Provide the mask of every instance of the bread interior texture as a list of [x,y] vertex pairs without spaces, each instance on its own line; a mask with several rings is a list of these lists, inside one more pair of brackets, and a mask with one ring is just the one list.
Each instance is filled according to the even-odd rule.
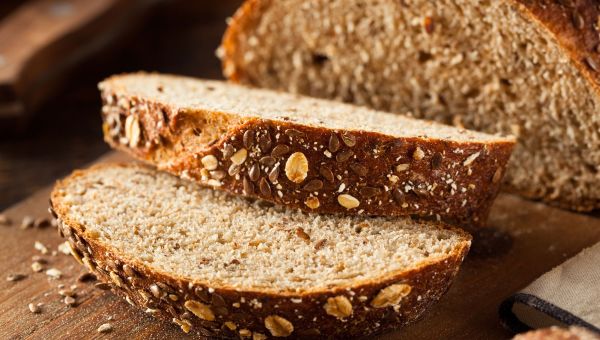
[[547,30],[509,1],[484,1],[448,0],[433,1],[359,0],[309,1],[292,0],[288,1],[255,1],[257,15],[249,14],[230,37],[237,47],[231,56],[235,62],[225,64],[225,74],[244,83],[352,102],[388,111],[405,113],[488,132],[518,135],[519,139],[506,180],[512,188],[531,198],[557,199],[562,205],[584,210],[600,206],[599,166],[600,162],[600,99]]
[[362,282],[380,279],[435,261],[443,260],[469,244],[469,238],[464,233],[440,227],[430,222],[418,222],[408,219],[344,217],[302,213],[247,200],[206,189],[145,167],[133,166],[111,166],[87,171],[64,183],[55,202],[59,210],[65,209],[70,219],[85,229],[84,235],[94,235],[94,239],[121,258],[148,266],[156,271],[214,286],[228,286],[246,290],[286,292],[313,291],[335,287],[351,287]]

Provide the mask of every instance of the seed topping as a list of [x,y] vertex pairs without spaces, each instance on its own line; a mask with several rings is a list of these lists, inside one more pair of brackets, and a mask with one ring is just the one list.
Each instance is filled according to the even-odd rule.
[[338,151],[340,146],[340,142],[338,138],[335,134],[332,134],[329,139],[328,148],[332,153],[334,153]]
[[187,300],[184,305],[186,309],[187,309],[202,320],[211,321],[215,320],[215,316],[209,306],[197,301],[193,300]]
[[305,155],[301,152],[294,152],[287,160],[285,166],[285,173],[287,178],[291,181],[295,183],[302,183],[307,176],[308,172],[308,161]]
[[238,165],[240,165],[244,163],[247,157],[248,153],[246,149],[244,147],[233,154],[230,158],[233,164]]
[[467,157],[463,163],[463,166],[469,166],[471,164],[479,157],[480,153],[481,152],[477,152]]
[[319,199],[316,197],[308,197],[304,203],[305,203],[305,205],[311,209],[317,209],[320,205]]
[[272,336],[279,337],[285,337],[291,335],[294,329],[293,324],[285,318],[275,315],[271,315],[266,318],[264,322],[265,326],[270,332]]
[[342,140],[346,146],[351,147],[355,146],[356,142],[356,138],[355,136],[347,132],[342,134]]
[[218,162],[217,158],[213,155],[207,155],[203,157],[202,156],[201,162],[206,169],[210,171],[210,170],[214,170],[217,169],[218,163]]
[[400,300],[410,294],[412,287],[407,284],[393,284],[381,290],[375,298],[371,302],[371,306],[375,308],[382,308],[399,304]]
[[138,118],[134,115],[130,115],[126,117],[125,126],[125,136],[128,141],[129,147],[135,147],[139,144],[140,140],[141,131]]
[[331,315],[340,319],[347,317],[353,314],[353,309],[351,304],[347,297],[340,295],[341,296],[332,297],[328,298],[324,308],[327,314]]
[[275,146],[271,152],[271,156],[276,158],[281,157],[289,153],[290,151],[290,147],[284,144],[279,144]]
[[419,147],[417,147],[413,153],[412,158],[413,156],[413,159],[418,161],[423,159],[425,155],[424,151]]
[[347,209],[352,209],[357,207],[360,205],[360,201],[354,197],[348,194],[342,194],[337,197],[338,203],[342,206]]

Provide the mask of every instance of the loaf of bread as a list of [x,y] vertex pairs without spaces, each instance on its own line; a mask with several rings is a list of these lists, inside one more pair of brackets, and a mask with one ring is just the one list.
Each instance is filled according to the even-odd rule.
[[231,20],[220,50],[225,75],[235,82],[346,101],[392,112],[411,112],[416,117],[431,119],[492,133],[512,133],[520,138],[506,176],[510,189],[530,198],[542,199],[560,206],[578,210],[600,209],[600,87],[600,34],[598,1],[511,0],[491,1],[445,0],[438,1],[356,0],[277,1],[269,0],[248,0]]
[[414,321],[447,290],[470,245],[470,236],[464,232],[436,222],[414,221],[408,218],[319,215],[270,204],[264,201],[253,201],[212,190],[144,166],[131,165],[103,165],[80,171],[57,183],[51,195],[51,208],[58,220],[60,233],[68,240],[74,257],[102,280],[110,284],[114,292],[152,315],[175,322],[186,332],[209,337],[220,337],[263,339],[267,337],[347,338],[387,331]]
[[164,75],[139,73],[111,77],[101,83],[105,140],[112,146],[171,173],[232,193],[241,194],[308,211],[388,216],[430,216],[454,223],[479,225],[484,223],[492,203],[497,194],[514,142],[512,138],[484,134],[340,103],[265,90],[253,89],[227,83]]

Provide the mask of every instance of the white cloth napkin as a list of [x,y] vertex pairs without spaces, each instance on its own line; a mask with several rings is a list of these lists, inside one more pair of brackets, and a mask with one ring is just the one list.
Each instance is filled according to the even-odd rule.
[[522,332],[527,330],[548,327],[554,325],[562,326],[573,325],[581,326],[593,331],[600,333],[600,242],[592,247],[585,249],[575,256],[541,276],[524,289],[508,298],[501,304],[499,312],[504,325],[515,332]]

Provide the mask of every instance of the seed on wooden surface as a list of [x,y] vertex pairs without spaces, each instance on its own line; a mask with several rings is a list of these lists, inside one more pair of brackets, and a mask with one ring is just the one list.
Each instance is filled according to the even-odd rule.
[[38,306],[32,303],[29,303],[28,305],[28,309],[29,309],[31,313],[37,314],[41,313],[41,308]]
[[76,299],[70,296],[66,296],[63,301],[64,301],[65,304],[69,306],[74,306],[76,303]]
[[27,275],[19,274],[9,274],[6,278],[6,280],[10,282],[14,282],[22,280],[27,277],[25,276]]
[[88,272],[81,274],[77,279],[78,282],[89,282],[96,281],[97,279],[96,275],[92,273]]
[[113,330],[113,326],[109,323],[104,323],[98,327],[97,332],[102,333],[107,333],[112,331]]
[[50,220],[47,218],[43,218],[43,217],[41,218],[36,218],[34,221],[33,226],[36,228],[45,228],[49,226],[50,226]]
[[57,279],[61,278],[62,274],[63,273],[59,270],[55,268],[51,268],[46,271],[46,275],[50,277],[50,278]]
[[35,272],[39,272],[43,271],[43,266],[40,262],[36,261],[31,264],[32,271],[33,270]]
[[7,216],[3,214],[0,214],[0,226],[8,226],[12,225],[12,220]]
[[32,227],[34,223],[34,218],[30,216],[24,216],[21,223],[20,228],[22,229],[26,229]]

